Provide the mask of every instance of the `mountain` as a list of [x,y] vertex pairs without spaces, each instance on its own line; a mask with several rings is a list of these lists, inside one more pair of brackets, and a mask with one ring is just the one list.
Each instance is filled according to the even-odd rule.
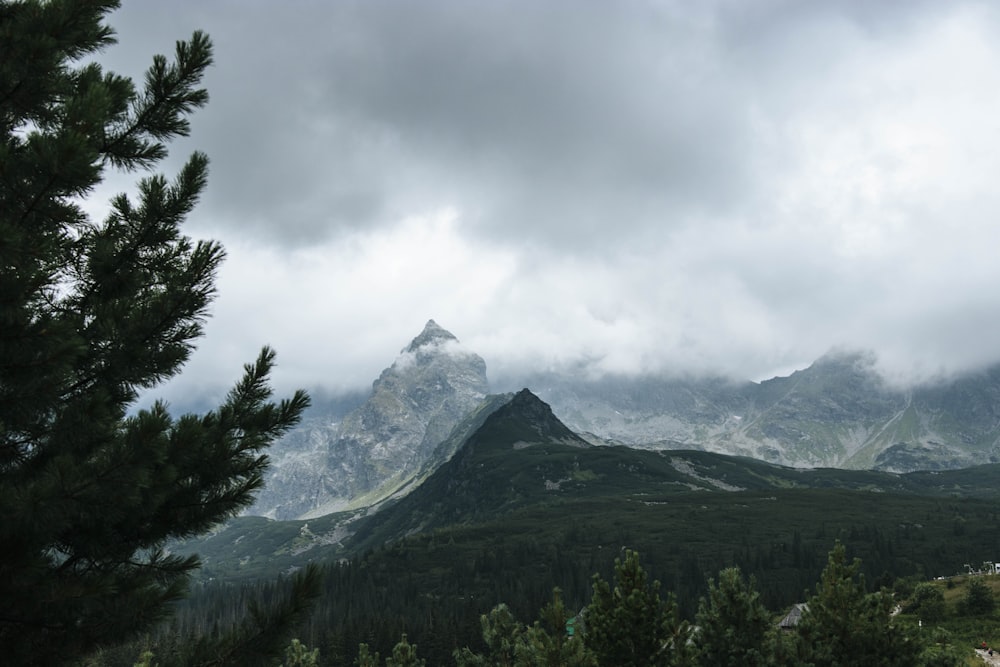
[[431,320],[373,384],[371,395],[362,405],[337,422],[317,417],[303,423],[272,449],[272,466],[257,502],[248,513],[282,519],[320,515],[352,507],[372,505],[410,486],[416,476],[436,456],[446,459],[452,452],[438,449],[456,427],[486,398],[489,388],[484,360],[463,347],[455,336]]
[[758,383],[709,378],[610,377],[586,382],[555,374],[534,376],[530,385],[573,430],[588,435],[592,441],[656,449],[692,448],[744,456],[799,467],[830,466],[859,469],[876,468],[899,472],[924,469],[950,469],[1000,461],[1000,366],[944,382],[904,389],[888,384],[877,371],[871,354],[829,354],[802,371]]
[[373,548],[408,535],[424,533],[446,526],[475,524],[496,519],[525,508],[594,499],[642,501],[689,498],[692,493],[738,493],[782,490],[837,489],[887,495],[981,498],[999,498],[1000,464],[951,471],[898,474],[884,471],[831,468],[798,468],[776,465],[754,459],[693,450],[645,450],[622,446],[594,446],[571,431],[541,399],[525,388],[491,413],[448,460],[411,493],[359,525],[356,534],[345,543],[355,550]]
[[[886,382],[878,372],[872,354],[838,353],[824,356],[806,369],[758,383],[717,377],[607,376],[596,380],[555,373],[535,373],[523,383],[544,400],[570,429],[594,444],[619,444],[651,450],[695,449],[752,458],[795,467],[875,468],[895,472],[953,469],[1000,461],[1000,366],[960,378],[904,389]],[[456,337],[431,320],[374,383],[368,400],[345,416],[315,413],[271,449],[272,466],[263,491],[250,513],[275,518],[316,517],[330,512],[374,505],[396,494],[407,493],[458,447],[453,429],[476,411],[490,391],[484,359],[460,345]]]
[[568,608],[579,609],[591,596],[594,572],[609,579],[613,562],[626,548],[640,552],[645,570],[676,598],[681,615],[691,620],[712,576],[733,565],[758,582],[762,602],[772,611],[786,608],[814,585],[835,542],[843,543],[851,556],[861,558],[864,577],[878,588],[902,577],[950,575],[995,556],[1000,490],[1000,464],[950,471],[900,474],[870,470],[788,468],[748,458],[691,450],[646,450],[620,446],[592,446],[568,429],[545,402],[526,389],[512,395],[490,396],[447,439],[456,449],[406,495],[384,501],[378,513],[358,509],[306,520],[278,521],[242,516],[214,535],[170,547],[176,554],[199,553],[204,564],[194,596],[206,602],[189,615],[217,620],[220,608],[207,603],[253,585],[245,580],[293,571],[308,562],[326,563],[324,590],[311,626],[298,629],[299,636],[328,632],[351,648],[362,638],[380,637],[385,651],[407,631],[436,664],[446,664],[456,646],[470,645],[480,635],[479,618],[500,602],[509,604],[516,618],[532,618],[559,587]]
[[336,440],[340,425],[339,421],[332,418],[312,417],[303,420],[299,425],[270,447],[268,453],[270,464],[265,475],[265,485],[258,493],[254,505],[244,513],[280,519],[290,519],[315,506],[323,494],[323,480],[329,473],[327,462],[330,443]]
[[[1000,464],[958,470],[899,474],[880,471],[827,468],[805,469],[775,465],[753,459],[692,450],[645,450],[622,446],[593,446],[566,427],[543,401],[526,389],[514,395],[491,396],[452,433],[453,454],[420,479],[408,494],[384,501],[377,513],[363,507],[306,520],[278,521],[242,516],[212,535],[172,547],[179,553],[200,553],[206,565],[203,577],[256,576],[297,567],[311,560],[352,557],[412,537],[458,531],[502,541],[506,531],[519,534],[590,524],[614,531],[624,523],[647,526],[650,534],[635,533],[628,539],[656,545],[658,540],[676,541],[695,530],[706,541],[713,521],[733,523],[735,515],[752,514],[756,530],[784,535],[794,529],[818,539],[828,523],[834,537],[842,527],[867,522],[898,534],[902,519],[918,527],[931,526],[954,542],[967,522],[995,521],[995,502],[1000,496]],[[572,539],[606,541],[609,536],[586,534]],[[740,536],[752,527],[736,524],[731,528]],[[963,536],[953,549],[968,542]],[[967,514],[973,508],[983,516]]]
[[[559,488],[561,484],[570,483],[578,473],[563,465],[562,451],[578,452],[591,446],[560,422],[549,407],[526,388],[512,397],[501,397],[505,401],[487,414],[479,427],[465,438],[451,459],[439,467],[417,488],[391,507],[370,518],[350,542],[357,549],[380,545],[402,535],[425,531],[452,523],[467,523],[507,511],[541,490]],[[535,464],[531,472],[514,471],[507,463],[531,458]],[[561,454],[547,460],[548,448],[556,448]]]

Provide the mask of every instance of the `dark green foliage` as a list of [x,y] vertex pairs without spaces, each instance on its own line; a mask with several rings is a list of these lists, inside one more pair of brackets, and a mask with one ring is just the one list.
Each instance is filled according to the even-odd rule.
[[[482,523],[453,526],[413,536],[351,558],[346,564],[328,567],[324,594],[311,621],[297,633],[307,645],[319,647],[326,664],[351,665],[362,641],[387,656],[403,631],[418,644],[429,664],[451,664],[453,650],[467,646],[474,652],[485,653],[479,618],[504,601],[517,619],[534,619],[558,586],[568,609],[579,609],[590,600],[592,574],[613,578],[613,562],[624,544],[643,554],[642,567],[675,595],[681,616],[693,622],[699,598],[707,595],[707,578],[732,565],[757,580],[762,604],[776,614],[784,612],[817,582],[835,538],[839,537],[852,554],[862,557],[861,570],[868,582],[883,582],[918,571],[936,574],[953,572],[973,554],[995,554],[994,536],[1000,531],[996,503],[973,499],[947,499],[831,489],[794,489],[727,493],[676,493],[620,498],[553,498]],[[239,613],[241,592],[223,615],[207,609],[238,588],[217,581],[199,588],[197,598],[186,604],[177,625],[186,633],[208,633],[217,617],[221,626]],[[206,574],[216,577],[239,575],[244,567],[254,576],[261,576],[274,549],[261,537],[247,553],[249,563],[224,570],[222,562],[239,531],[226,536],[226,550],[213,550]],[[983,528],[955,538],[950,527],[957,516]],[[330,530],[320,519],[308,523],[317,534]],[[277,531],[282,524],[258,519],[268,529]],[[322,558],[319,547],[301,557]],[[252,524],[245,516],[238,521],[239,528]],[[259,538],[250,533],[238,546]],[[299,522],[286,532],[298,535]]]
[[916,587],[926,578],[920,575],[911,575],[903,577],[897,577],[894,582],[892,588],[893,594],[899,599],[903,599],[910,598],[913,594]]
[[992,591],[979,577],[970,577],[968,581],[967,590],[965,595],[960,604],[962,613],[970,615],[984,615],[991,614],[995,606],[995,602]]
[[179,667],[183,665],[210,667],[221,666],[269,667],[274,664],[274,656],[280,655],[288,637],[310,610],[320,590],[321,572],[319,566],[311,565],[294,577],[289,590],[284,595],[265,602],[258,598],[251,598],[247,604],[247,614],[238,626],[220,637],[203,636],[188,643],[180,645],[175,653],[170,656],[170,664]]
[[416,644],[410,644],[405,633],[393,649],[391,657],[386,659],[386,667],[425,667],[427,661],[418,657]]
[[319,664],[319,649],[313,649],[311,650],[297,639],[293,639],[285,651],[285,657],[283,662],[280,667],[317,667]]
[[517,665],[525,667],[597,667],[596,656],[588,649],[581,637],[576,635],[568,636],[567,623],[570,617],[563,603],[561,592],[558,588],[553,591],[553,600],[541,610],[541,619],[527,629]]
[[[392,649],[391,656],[386,658],[384,667],[426,667],[426,660],[418,657],[416,644],[410,644],[405,633]],[[380,667],[380,656],[379,652],[372,653],[366,643],[361,643],[358,647],[357,657],[353,664],[359,667]]]
[[848,563],[845,546],[838,542],[830,553],[827,565],[798,627],[798,652],[803,662],[819,667],[836,667],[852,665],[897,665],[904,667],[915,663],[919,648],[891,618],[894,602],[888,592],[867,593],[860,570],[860,560]]
[[525,627],[516,620],[506,604],[500,603],[489,612],[481,616],[482,638],[486,646],[485,655],[476,653],[467,647],[455,650],[453,656],[458,667],[515,667],[517,650],[524,645]]
[[193,349],[215,290],[215,274],[224,254],[218,243],[189,240],[179,230],[206,184],[207,157],[195,152],[172,182],[157,174],[140,179],[137,200],[118,195],[105,222],[92,222],[79,205],[111,168],[128,172],[152,168],[166,155],[166,142],[189,133],[188,115],[208,101],[200,80],[213,59],[210,40],[199,32],[177,46],[173,61],[156,55],[142,86],[82,60],[115,41],[103,17],[118,5],[117,0],[0,1],[0,343],[0,601],[0,642],[7,664],[55,664],[140,634],[168,614],[168,604],[181,596],[198,559],[167,554],[166,542],[199,534],[250,504],[267,462],[262,450],[296,422],[309,401],[302,392],[275,405],[267,381],[275,356],[266,348],[217,411],[173,418],[164,405],[129,413],[140,393],[177,374]]
[[[446,536],[433,551],[439,558],[450,552],[457,560],[433,578],[416,577],[416,572],[427,568],[420,551],[403,549],[400,544],[349,563],[329,567],[324,578],[327,591],[307,621],[294,632],[308,645],[321,648],[321,664],[330,667],[355,665],[360,642],[388,656],[404,631],[419,642],[421,656],[428,664],[476,667],[489,665],[520,666],[540,655],[526,650],[533,629],[542,630],[550,647],[568,639],[558,632],[558,620],[587,602],[586,590],[572,597],[560,595],[558,604],[551,596],[536,591],[537,582],[552,580],[549,563],[558,563],[556,571],[569,572],[563,561],[542,550],[512,548],[499,539],[492,544],[498,564],[524,557],[525,565],[519,570],[526,577],[546,572],[551,576],[523,585],[506,570],[493,567],[476,572],[471,566],[475,554],[459,541],[451,542]],[[882,600],[881,594],[866,592],[859,572],[854,579],[860,613],[852,622],[832,625],[833,630],[854,628],[865,637],[883,636],[882,653],[868,653],[863,658],[895,664],[895,653],[914,659],[913,665],[953,665],[983,638],[994,642],[996,621],[991,617],[947,617],[945,633],[925,622],[920,629],[914,616],[873,616],[863,598]],[[266,600],[281,596],[281,590],[254,592],[259,585],[227,586],[212,585],[187,605],[174,626],[180,637],[212,633],[213,621],[225,626],[227,617],[235,617],[252,596]],[[774,665],[802,665],[806,659],[798,632],[783,632],[771,642],[761,643]],[[135,646],[122,661],[108,661],[103,667],[131,667],[142,646]],[[770,608],[773,624],[788,610],[784,604]],[[698,665],[720,664],[704,656],[684,656]],[[586,620],[577,615],[575,638],[586,632]],[[170,654],[162,647],[172,642],[163,640],[153,643],[157,656]],[[226,604],[203,608],[204,595]],[[556,651],[546,655],[561,655],[569,664],[574,654]],[[741,589],[752,598],[754,587],[744,581]],[[540,618],[528,627],[517,618]],[[717,589],[730,579],[719,573]],[[707,590],[701,607],[711,608]],[[797,594],[789,592],[790,599],[802,600],[801,588]],[[598,558],[591,570],[605,570]],[[496,599],[510,600],[511,605],[497,604]],[[869,631],[871,626],[881,627],[884,633]]]
[[921,639],[923,647],[916,663],[919,667],[962,667],[968,664],[969,649],[958,646],[946,630],[939,628],[930,629]]
[[596,656],[586,647],[580,635],[570,635],[566,629],[570,617],[563,603],[560,591],[556,588],[553,592],[553,600],[541,610],[541,619],[528,628],[515,620],[508,607],[503,602],[481,618],[483,640],[487,648],[485,653],[476,653],[467,647],[453,652],[454,659],[458,667],[597,667]]
[[688,664],[688,625],[678,618],[676,606],[672,594],[665,600],[659,596],[660,581],[649,582],[646,573],[640,565],[637,552],[626,549],[623,559],[615,559],[614,587],[597,574],[594,579],[592,599],[586,610],[585,643],[595,654],[600,664],[614,664],[629,667],[663,666]]
[[720,571],[718,585],[710,579],[707,597],[701,600],[695,622],[698,629],[694,636],[694,643],[700,663],[707,665],[738,665],[749,667],[770,665],[773,648],[775,628],[771,613],[763,606],[754,579],[745,582],[739,568],[728,568]]
[[944,596],[939,588],[927,583],[921,583],[916,586],[905,609],[906,613],[913,614],[919,617],[922,621],[931,623],[939,621],[945,617],[946,609]]
[[368,645],[365,643],[361,643],[358,648],[357,658],[353,664],[357,667],[380,667],[380,654],[376,651],[373,655],[369,649]]

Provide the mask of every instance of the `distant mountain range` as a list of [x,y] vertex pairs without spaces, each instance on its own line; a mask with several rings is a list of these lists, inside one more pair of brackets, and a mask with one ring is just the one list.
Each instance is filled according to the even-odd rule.
[[[1000,495],[1000,463],[956,470],[898,473],[830,468],[790,468],[748,458],[694,450],[648,450],[619,446],[593,446],[566,427],[536,395],[526,389],[513,395],[493,396],[453,432],[453,454],[421,474],[408,494],[397,494],[374,506],[354,508],[307,519],[277,521],[251,516],[238,518],[211,535],[171,547],[179,553],[199,553],[205,561],[205,576],[225,578],[262,575],[296,568],[309,561],[351,557],[409,538],[460,532],[500,539],[505,531],[543,531],[550,524],[564,531],[567,524],[613,526],[634,524],[644,527],[628,539],[655,545],[664,540],[685,542],[724,522],[745,544],[756,544],[756,532],[791,540],[791,532],[807,533],[819,544],[857,526],[895,534],[910,523],[935,544],[949,544],[946,558],[941,546],[926,566],[965,560],[985,549],[969,547],[972,541],[994,543],[991,536],[961,528],[996,516],[995,504]],[[620,536],[579,534],[572,541],[600,544]],[[732,536],[713,536],[710,543],[732,546]]]
[[[862,354],[837,354],[824,357],[806,369],[759,383],[740,383],[721,378],[606,377],[598,380],[582,380],[553,372],[525,377],[524,386],[546,402],[576,444],[619,445],[648,450],[699,450],[747,457],[787,466],[882,470],[890,472],[954,469],[1000,461],[1000,367],[945,382],[903,390],[886,383],[876,371],[873,357]],[[345,417],[315,415],[271,448],[272,466],[260,497],[249,513],[281,519],[318,517],[329,513],[373,507],[412,491],[461,448],[465,438],[512,395],[490,396],[484,359],[462,346],[456,337],[432,320],[377,379],[367,401]]]
[[751,457],[780,464],[804,467],[821,466],[894,471],[937,470],[966,467],[1000,460],[1000,366],[935,384],[903,389],[890,385],[877,373],[872,355],[841,353],[825,356],[806,369],[758,383],[738,383],[718,378],[667,379],[654,377],[608,377],[594,381],[577,381],[558,375],[540,375],[528,380],[532,388],[572,430],[592,435],[591,440],[654,449],[690,448]]
[[270,591],[274,577],[313,563],[324,564],[324,591],[312,620],[318,628],[352,632],[349,647],[389,626],[393,642],[402,631],[411,632],[423,651],[438,645],[435,664],[445,664],[455,646],[467,645],[479,635],[479,617],[503,601],[518,618],[531,618],[559,588],[570,609],[578,609],[591,597],[594,573],[609,579],[613,562],[628,548],[641,553],[644,569],[675,597],[682,617],[693,620],[700,596],[721,569],[734,566],[757,582],[763,604],[773,611],[786,609],[815,584],[835,542],[843,543],[851,558],[859,557],[865,580],[875,587],[890,586],[902,577],[927,578],[964,572],[966,565],[996,560],[1000,463],[954,470],[899,473],[871,470],[786,467],[749,458],[695,450],[653,450],[619,446],[594,446],[567,427],[539,397],[528,390],[488,397],[456,426],[403,494],[399,492],[377,503],[305,519],[275,520],[253,516],[237,517],[211,534],[167,546],[174,555],[199,554],[199,580],[178,618],[217,620],[227,609],[243,607],[246,593],[256,587]]

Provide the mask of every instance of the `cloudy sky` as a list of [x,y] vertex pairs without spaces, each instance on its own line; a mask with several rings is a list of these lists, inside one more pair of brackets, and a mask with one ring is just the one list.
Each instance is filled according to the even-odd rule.
[[[433,0],[405,1],[128,0],[110,19],[120,38],[100,59],[117,72],[140,76],[153,53],[171,53],[174,41],[203,28],[214,40],[217,61],[206,80],[212,102],[194,116],[192,138],[176,144],[164,170],[169,174],[196,148],[212,158],[210,186],[186,229],[192,236],[222,240],[229,254],[205,338],[181,377],[159,392],[176,400],[228,386],[265,342],[278,349],[278,387],[364,388],[432,318],[485,358],[491,378],[502,383],[528,369],[572,367],[601,372],[721,373],[757,380],[803,367],[833,348],[870,349],[893,376],[922,378],[1000,361],[1000,13],[993,3],[890,1]],[[106,190],[128,188],[129,180],[111,179]]]

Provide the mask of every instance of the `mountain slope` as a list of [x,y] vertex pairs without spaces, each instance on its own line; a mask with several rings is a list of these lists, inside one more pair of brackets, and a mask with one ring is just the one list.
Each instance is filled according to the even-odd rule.
[[898,474],[871,470],[803,469],[775,465],[752,459],[691,450],[650,451],[623,447],[590,446],[562,424],[547,405],[526,389],[515,395],[493,396],[483,402],[473,417],[457,427],[446,448],[457,448],[406,495],[383,503],[377,512],[362,508],[303,521],[269,521],[252,517],[243,517],[211,536],[174,547],[181,553],[201,552],[207,560],[206,576],[260,575],[274,569],[283,570],[317,559],[349,557],[412,536],[459,530],[490,531],[486,526],[516,525],[524,531],[523,521],[560,525],[560,516],[607,526],[627,522],[640,525],[666,512],[675,531],[691,531],[702,507],[732,507],[743,513],[748,505],[769,508],[767,522],[781,531],[794,511],[796,525],[808,525],[808,508],[813,508],[815,523],[860,521],[873,511],[896,517],[919,509],[919,523],[928,524],[934,511],[943,525],[962,512],[952,501],[994,503],[1000,498],[1000,464],[953,471]]
[[591,440],[655,449],[691,448],[745,456],[798,467],[831,466],[860,469],[873,467],[891,471],[958,468],[1000,461],[1000,367],[943,382],[902,390],[886,383],[875,369],[875,359],[866,354],[830,354],[804,370],[758,383],[740,383],[718,378],[611,377],[589,382],[553,374],[533,376],[531,384],[575,432],[588,433]]
[[554,501],[601,498],[642,500],[704,493],[807,489],[835,489],[920,496],[1000,497],[1000,465],[944,472],[899,474],[877,471],[828,468],[804,469],[773,465],[753,459],[686,450],[647,451],[624,447],[594,447],[573,434],[537,396],[525,389],[490,415],[454,455],[412,493],[360,526],[348,545],[363,549],[446,525],[478,523],[524,507],[541,506]]
[[[555,476],[550,481],[546,475],[565,475],[563,450],[576,451],[589,447],[588,443],[572,432],[556,419],[548,407],[527,390],[522,390],[490,413],[476,430],[466,438],[454,455],[405,498],[366,522],[350,542],[353,548],[362,549],[410,534],[457,522],[463,523],[502,513],[516,506],[523,500],[534,496],[535,487],[544,489],[546,484],[558,484]],[[521,461],[533,454],[540,454],[536,470],[540,481],[535,485],[533,476],[520,475],[506,463],[510,460]],[[546,461],[550,447],[560,452]]]
[[293,431],[274,448],[272,468],[257,502],[248,513],[284,519],[325,514],[354,507],[371,505],[407,487],[451,432],[489,393],[485,361],[463,347],[455,336],[430,319],[422,331],[400,353],[394,363],[375,380],[369,400],[335,424],[316,419]]

